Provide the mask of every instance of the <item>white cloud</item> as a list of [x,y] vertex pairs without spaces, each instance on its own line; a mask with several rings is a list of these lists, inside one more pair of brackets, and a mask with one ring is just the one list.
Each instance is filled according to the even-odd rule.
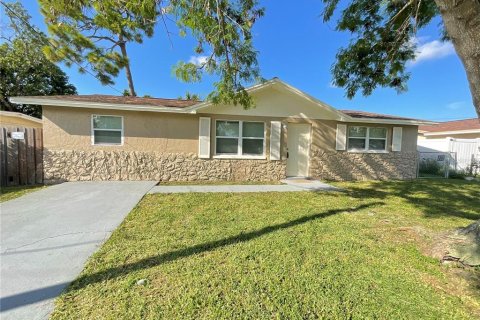
[[191,56],[188,62],[197,65],[195,66],[200,66],[204,65],[207,61],[209,57],[207,56]]
[[439,40],[435,40],[428,42],[422,43],[425,39],[419,38],[414,41],[418,44],[415,59],[409,63],[410,65],[414,65],[424,61],[437,59],[445,57],[454,54],[455,50],[451,42],[444,42]]
[[447,108],[451,110],[457,110],[464,107],[465,105],[465,101],[455,101],[457,102],[453,102],[446,105],[446,109]]

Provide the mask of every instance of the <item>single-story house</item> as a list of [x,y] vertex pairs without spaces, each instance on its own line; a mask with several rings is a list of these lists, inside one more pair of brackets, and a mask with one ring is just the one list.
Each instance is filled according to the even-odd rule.
[[189,100],[92,95],[33,97],[12,97],[11,102],[43,106],[45,180],[50,182],[88,180],[147,180],[174,181],[215,180],[261,181],[276,180],[291,176],[308,177],[330,180],[379,179],[414,179],[417,171],[417,127],[430,122],[394,116],[337,109],[275,78],[247,89],[255,101],[256,107],[246,110],[240,106],[221,105]]
[[447,138],[470,139],[480,139],[480,118],[472,118],[470,119],[465,119],[452,121],[442,122],[435,124],[425,125],[419,126],[419,139],[443,139]]
[[0,111],[0,127],[15,127],[38,128],[42,128],[42,120],[34,117],[23,114],[18,112],[4,111]]

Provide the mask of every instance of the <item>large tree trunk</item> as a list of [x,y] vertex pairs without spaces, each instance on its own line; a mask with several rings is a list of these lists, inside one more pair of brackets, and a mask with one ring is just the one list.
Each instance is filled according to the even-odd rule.
[[136,96],[136,93],[134,88],[133,79],[131,72],[130,65],[126,48],[126,42],[122,40],[124,39],[123,38],[120,34],[119,39],[119,47],[120,47],[123,58],[126,59],[125,71],[129,87],[130,95],[132,96]]
[[435,0],[436,3],[440,10],[448,36],[450,37],[457,52],[465,68],[470,87],[474,105],[478,116],[480,117],[480,0]]

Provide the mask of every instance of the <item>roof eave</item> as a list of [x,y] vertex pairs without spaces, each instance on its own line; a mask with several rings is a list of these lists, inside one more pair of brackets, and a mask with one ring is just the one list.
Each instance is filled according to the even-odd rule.
[[412,120],[404,119],[392,119],[370,118],[358,118],[349,116],[349,120],[343,122],[348,122],[369,123],[389,124],[408,125],[413,125],[417,126],[424,125],[430,125],[435,124],[437,123],[425,120],[421,120],[411,119]]
[[422,134],[425,136],[435,136],[439,135],[458,134],[463,134],[480,133],[480,129],[470,129],[466,130],[451,130],[431,132],[426,131]]
[[178,113],[187,113],[187,108],[156,106],[145,105],[127,104],[103,103],[95,102],[77,101],[54,99],[37,98],[27,97],[12,97],[8,100],[13,103],[22,104],[49,106],[74,107],[81,108],[107,109],[114,110],[137,111],[163,112]]
[[42,120],[31,116],[16,112],[4,111],[0,111],[0,115],[22,118],[23,119],[41,124],[43,123]]

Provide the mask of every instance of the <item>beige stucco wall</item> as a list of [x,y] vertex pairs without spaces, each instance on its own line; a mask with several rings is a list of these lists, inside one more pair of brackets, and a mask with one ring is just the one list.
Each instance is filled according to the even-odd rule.
[[[128,180],[148,179],[182,181],[189,180],[277,180],[285,176],[287,150],[285,141],[288,134],[288,123],[310,123],[312,127],[312,134],[310,154],[309,175],[323,179],[343,180],[360,179],[413,179],[416,171],[416,152],[417,126],[403,126],[402,152],[391,152],[392,129],[395,125],[368,125],[360,123],[347,123],[347,125],[376,126],[388,128],[387,140],[388,154],[366,154],[335,150],[335,143],[337,120],[315,120],[298,117],[268,117],[257,115],[233,115],[206,113],[200,114],[182,114],[91,109],[46,106],[43,112],[45,159],[45,179],[53,181],[86,180]],[[206,160],[197,158],[198,146],[199,117],[211,117],[211,156],[215,151],[215,120],[229,120],[262,121],[266,124],[265,160],[213,159]],[[109,146],[91,145],[91,118],[93,114],[104,115],[116,115],[124,117],[124,146]],[[269,161],[269,151],[270,121],[282,121],[282,161]]]
[[[310,119],[287,117],[289,118],[271,117],[247,116],[207,114],[200,115],[210,117],[212,121],[211,126],[211,134],[212,138],[211,151],[213,156],[215,148],[214,130],[216,120],[234,120],[257,121],[263,121],[266,125],[266,145],[267,159],[269,156],[268,152],[270,144],[270,121],[281,121],[283,126],[282,131],[282,156],[286,157],[286,137],[288,133],[288,123],[305,123],[311,125],[311,150],[320,149],[326,151],[339,152],[335,150],[336,144],[336,129],[339,122],[334,120],[314,120]],[[383,127],[387,128],[387,150],[391,153],[391,146],[393,131],[393,127],[402,127],[402,152],[415,152],[417,145],[417,126],[405,126],[381,124],[349,123],[342,122],[342,124],[346,124],[349,126],[368,126]]]
[[334,120],[338,118],[338,114],[325,104],[324,107],[318,105],[320,102],[305,98],[297,93],[290,92],[280,88],[272,87],[267,90],[253,91],[252,96],[255,103],[255,107],[250,109],[244,109],[240,106],[228,105],[212,105],[200,110],[202,113],[209,114],[244,116],[273,117],[288,118],[286,117],[309,119],[327,119]]
[[14,126],[23,127],[40,128],[42,127],[42,123],[40,123],[26,119],[20,117],[4,115],[0,115],[0,126]]
[[[335,151],[335,141],[337,121],[331,120],[314,120],[291,117],[287,118],[275,117],[226,115],[218,114],[182,114],[109,110],[57,107],[46,106],[43,111],[44,133],[45,131],[44,146],[49,149],[100,150],[151,151],[173,153],[177,152],[192,153],[198,153],[198,120],[199,116],[211,118],[211,130],[212,142],[211,146],[212,156],[215,149],[215,120],[234,120],[257,121],[265,122],[266,128],[266,150],[268,156],[270,131],[270,121],[280,121],[286,125],[290,122],[297,123],[310,123],[312,127],[312,149],[322,149],[328,151]],[[100,115],[115,115],[124,117],[124,146],[111,146],[91,145],[91,118],[93,114]],[[403,126],[402,151],[416,151],[417,126]],[[372,125],[388,128],[387,141],[389,152],[391,149],[392,129],[394,125],[383,125]],[[367,126],[366,124],[358,123],[345,123],[349,125]],[[283,130],[284,136],[281,142],[285,141],[287,131]]]
[[[104,150],[147,151],[173,153],[181,152],[190,153],[196,153],[198,149],[198,116],[167,113],[123,111],[43,106],[44,134],[44,148],[51,150],[59,149],[68,150],[89,150],[93,151]],[[92,115],[115,115],[124,117],[124,146],[111,146],[91,145],[91,121]]]

